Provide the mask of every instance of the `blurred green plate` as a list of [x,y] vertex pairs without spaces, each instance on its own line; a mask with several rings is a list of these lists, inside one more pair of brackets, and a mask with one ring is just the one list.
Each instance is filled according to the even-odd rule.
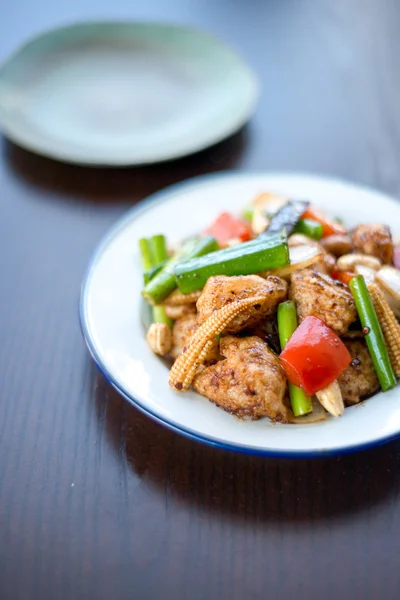
[[0,126],[7,137],[26,148],[48,156],[74,163],[105,165],[131,165],[157,162],[180,157],[198,151],[223,139],[238,130],[252,115],[258,94],[258,85],[253,73],[234,52],[218,40],[203,32],[182,26],[154,23],[105,22],[77,24],[48,32],[27,43],[9,59],[0,71]]

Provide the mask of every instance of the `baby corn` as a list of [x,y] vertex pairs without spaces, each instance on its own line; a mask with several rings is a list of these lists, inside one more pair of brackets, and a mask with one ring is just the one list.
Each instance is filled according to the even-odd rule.
[[189,388],[196,373],[207,353],[215,337],[223,331],[237,315],[244,311],[253,305],[262,305],[266,300],[266,296],[258,296],[260,297],[247,298],[224,306],[216,311],[203,323],[190,340],[189,344],[178,357],[170,371],[169,378],[169,383],[170,387],[178,391],[183,391]]
[[400,326],[396,319],[394,314],[384,296],[378,285],[372,282],[368,287],[371,295],[374,307],[378,317],[387,346],[390,360],[396,377],[400,377]]

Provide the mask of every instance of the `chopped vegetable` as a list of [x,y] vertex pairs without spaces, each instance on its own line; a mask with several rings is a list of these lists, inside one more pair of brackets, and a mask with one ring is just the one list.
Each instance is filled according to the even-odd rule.
[[280,356],[281,363],[290,382],[301,388],[310,396],[326,387],[336,379],[351,361],[351,357],[346,347],[337,335],[319,318],[312,316],[307,316],[293,334]]
[[[144,277],[146,280],[146,273],[155,267],[155,253],[159,256],[166,256],[167,252],[165,239],[164,236],[155,236],[150,240],[145,238],[139,239],[139,245],[143,267],[146,271]],[[168,325],[168,327],[172,327],[172,322],[166,314],[164,307],[153,307],[152,316],[153,323],[162,323]],[[155,244],[152,242],[156,238]]]
[[172,327],[172,320],[167,316],[166,311],[164,306],[153,306],[152,308],[153,318],[153,322],[156,323],[162,323],[166,324],[170,327]]
[[207,234],[213,236],[218,242],[222,246],[226,244],[232,239],[237,238],[243,242],[252,238],[252,231],[250,225],[227,212],[223,212],[206,231]]
[[331,277],[336,280],[346,284],[347,285],[348,285],[350,281],[355,275],[355,273],[350,272],[346,271],[342,271],[335,268],[331,273]]
[[368,287],[379,322],[386,342],[390,361],[396,377],[400,377],[400,326],[394,314],[385,298],[383,293],[376,283],[370,283]]
[[302,245],[289,247],[289,254],[290,264],[286,266],[274,269],[273,274],[283,277],[287,276],[295,272],[309,267],[323,258],[323,253],[321,249],[313,245],[306,244]]
[[338,417],[342,415],[344,411],[344,404],[342,395],[340,387],[338,382],[339,381],[335,380],[323,389],[316,392],[316,396],[319,401],[324,408],[331,414],[336,417]]
[[326,413],[323,407],[319,401],[315,397],[312,401],[312,412],[309,413],[303,416],[295,417],[289,417],[289,422],[295,424],[308,424],[320,422],[326,420]]
[[175,266],[193,258],[202,256],[208,253],[212,253],[219,248],[217,241],[212,236],[207,236],[195,242],[191,241],[185,247],[182,252],[169,259],[165,266],[145,287],[142,293],[145,299],[152,305],[159,304],[175,289],[177,284],[174,272]]
[[343,234],[347,233],[345,228],[341,224],[336,221],[325,216],[318,211],[317,211],[312,207],[308,207],[302,215],[302,219],[309,219],[320,222],[323,228],[323,237],[327,237],[334,234]]
[[[281,349],[283,350],[297,327],[297,319],[295,303],[292,300],[279,304],[278,311],[278,327]],[[310,398],[306,396],[302,389],[289,382],[289,391],[292,409],[295,417],[309,413],[312,411],[312,402]]]
[[144,283],[146,284],[153,279],[155,275],[161,271],[165,266],[167,262],[167,259],[156,266],[153,267],[146,271],[143,276],[144,278]]
[[185,294],[198,290],[203,288],[209,277],[217,275],[245,275],[252,274],[286,265],[289,261],[289,254],[286,235],[274,235],[276,236],[261,237],[234,247],[224,249],[205,256],[175,265],[175,271],[178,288]]
[[388,390],[396,385],[396,379],[390,361],[387,348],[375,309],[364,279],[362,275],[354,276],[349,284],[363,329],[364,336],[383,392]]
[[269,226],[267,230],[260,235],[263,236],[277,234],[284,230],[288,236],[292,233],[299,219],[306,209],[309,203],[305,201],[296,200],[287,202],[272,218]]
[[323,228],[322,224],[314,220],[310,219],[299,219],[294,229],[294,233],[301,233],[315,240],[320,240],[323,234]]
[[154,267],[154,257],[152,252],[152,248],[150,240],[146,238],[141,238],[139,241],[139,246],[143,271],[146,272]]
[[242,218],[247,221],[251,222],[252,220],[255,208],[252,206],[248,206],[244,208],[242,212]]
[[168,259],[168,253],[166,243],[165,236],[160,234],[152,236],[151,241],[152,253],[154,261],[154,265],[156,266]]

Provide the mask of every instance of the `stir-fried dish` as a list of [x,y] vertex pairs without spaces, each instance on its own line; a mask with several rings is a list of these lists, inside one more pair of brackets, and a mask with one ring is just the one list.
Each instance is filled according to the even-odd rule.
[[394,244],[388,224],[360,224],[348,230],[339,219],[329,217],[308,201],[288,199],[264,192],[255,199],[237,216],[224,212],[205,231],[170,251],[162,234],[139,242],[144,274],[143,296],[152,308],[152,322],[147,333],[147,341],[154,352],[173,361],[169,375],[169,385],[175,392],[183,392],[191,387],[221,408],[239,417],[257,419],[264,417],[287,423],[308,423],[325,419],[327,414],[342,416],[345,407],[356,404],[381,390],[385,392],[395,386],[400,373],[400,248]]

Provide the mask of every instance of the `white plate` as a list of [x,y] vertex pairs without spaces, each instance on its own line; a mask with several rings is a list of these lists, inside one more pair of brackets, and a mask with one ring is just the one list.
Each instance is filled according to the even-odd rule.
[[400,434],[400,388],[375,396],[358,406],[347,408],[342,418],[329,418],[321,423],[306,425],[274,424],[265,419],[254,422],[243,422],[218,408],[205,398],[193,392],[179,394],[170,390],[167,383],[168,373],[167,366],[151,352],[146,342],[141,299],[142,276],[137,245],[139,238],[163,232],[172,243],[203,229],[223,210],[238,212],[260,191],[271,190],[293,197],[307,198],[329,213],[343,217],[348,227],[363,222],[379,221],[390,224],[394,232],[400,232],[400,205],[392,199],[378,192],[339,181],[304,175],[288,174],[227,174],[201,177],[176,185],[156,194],[147,202],[132,210],[113,229],[95,253],[83,287],[80,307],[82,328],[90,351],[103,374],[126,398],[150,416],[182,434],[217,446],[252,453],[286,455],[321,455],[358,449],[386,441]]
[[258,87],[254,75],[239,57],[220,41],[201,31],[181,26],[154,23],[106,22],[102,23],[84,23],[50,31],[29,42],[11,57],[0,71],[0,125],[8,137],[27,148],[49,156],[72,162],[102,165],[118,165],[150,163],[175,158],[198,151],[225,138],[239,129],[252,114],[258,94]]

